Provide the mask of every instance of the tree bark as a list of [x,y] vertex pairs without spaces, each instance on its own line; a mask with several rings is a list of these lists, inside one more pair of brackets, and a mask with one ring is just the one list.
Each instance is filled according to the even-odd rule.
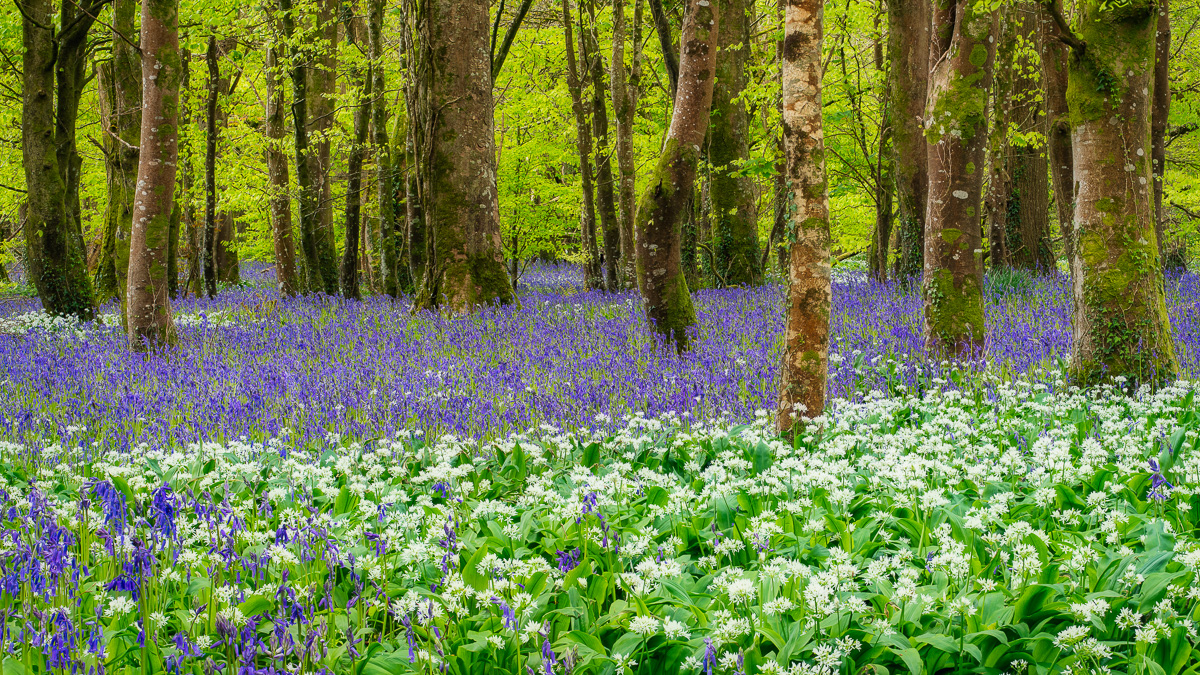
[[997,42],[993,82],[991,87],[992,117],[988,133],[987,156],[989,177],[983,206],[989,247],[988,263],[994,269],[1008,268],[1012,266],[1011,250],[1020,244],[1015,239],[1010,242],[1008,227],[1010,219],[1007,211],[1012,183],[1009,171],[1010,156],[1008,135],[1013,106],[1014,60],[1017,40],[1014,30],[1013,5],[1004,4],[997,10],[998,20]]
[[286,134],[286,97],[281,81],[284,76],[284,47],[277,41],[272,41],[266,52],[267,78],[265,128],[267,138],[266,159],[270,187],[269,208],[278,287],[281,293],[289,297],[297,295],[301,290],[297,274],[292,229],[288,160],[283,145]]
[[[1069,47],[1056,37],[1058,32],[1051,17],[1044,14],[1042,24],[1044,33],[1042,59],[1046,91],[1046,121],[1047,153],[1054,193],[1055,209],[1062,237],[1064,257],[1069,261],[1074,258],[1074,238],[1073,218],[1075,191],[1070,125],[1067,98]],[[1053,0],[1060,13],[1062,8],[1062,0]]]
[[746,69],[751,47],[749,8],[747,0],[723,0],[720,4],[720,31],[709,138],[708,156],[712,169],[710,192],[713,233],[711,243],[714,251],[713,272],[718,286],[746,286],[762,284],[762,271],[759,260],[758,219],[754,179],[739,173],[749,154],[749,122],[745,105],[740,98],[747,84]]
[[974,0],[946,0],[936,9],[932,28],[931,71],[926,118],[926,138],[929,144],[928,164],[929,186],[925,242],[924,298],[926,347],[931,353],[941,356],[974,357],[981,352],[984,340],[981,210],[982,177],[987,143],[987,107],[995,49],[995,13],[976,11]]
[[176,176],[179,94],[182,72],[178,42],[178,0],[143,0],[141,18],[143,101],[140,155],[130,243],[128,278],[128,333],[131,349],[150,350],[172,345],[177,341],[171,310],[166,265]]
[[219,127],[217,120],[220,85],[220,75],[216,36],[209,36],[206,54],[206,61],[208,72],[208,95],[205,120],[206,132],[204,180],[205,198],[205,221],[202,248],[203,267],[206,293],[210,298],[216,296],[218,280],[215,255],[218,225],[216,207],[216,173],[215,169]]
[[[348,299],[361,300],[361,291],[359,281],[359,242],[360,236],[362,192],[362,170],[372,104],[371,72],[365,75],[358,66],[352,64],[349,70],[350,86],[360,89],[360,96],[354,113],[353,144],[350,149],[347,162],[348,179],[344,213],[344,244],[339,277],[342,296]],[[357,43],[359,37],[351,19],[345,20],[346,44],[353,48]],[[371,70],[383,68],[381,63],[371,65]]]
[[183,82],[181,89],[181,128],[183,132],[180,136],[180,158],[179,169],[182,173],[180,180],[182,197],[181,220],[186,233],[187,272],[183,295],[190,293],[197,297],[201,296],[200,234],[195,212],[194,197],[193,149],[189,140],[190,135],[186,130],[192,126],[192,101],[189,94],[191,53],[187,48],[181,48],[181,62]]
[[634,0],[631,63],[627,71],[625,64],[626,23],[624,13],[624,0],[613,0],[613,13],[612,97],[616,129],[616,151],[619,175],[618,186],[620,249],[619,284],[624,289],[634,282],[636,274],[633,224],[636,210],[636,167],[633,140],[634,127],[640,92],[641,68],[641,48],[642,0]]
[[890,83],[887,79],[880,23],[884,17],[878,12],[875,17],[874,50],[875,69],[883,73],[885,82],[881,96],[882,112],[874,171],[875,197],[875,222],[868,251],[868,272],[871,278],[880,283],[887,281],[888,269],[888,254],[891,243],[893,223],[894,167],[891,142],[892,126],[889,119],[892,103],[890,99]]
[[444,307],[458,314],[497,302],[507,304],[515,299],[504,265],[500,235],[494,135],[494,103],[490,68],[488,4],[485,0],[428,0],[424,11],[418,18],[418,35],[422,42],[421,61],[416,68],[422,104],[419,143],[427,233],[432,245],[418,307]]
[[582,189],[581,240],[584,257],[585,285],[588,289],[600,289],[603,285],[602,275],[596,241],[596,221],[595,192],[592,161],[593,142],[582,99],[581,74],[576,62],[569,0],[564,0],[563,7],[564,42],[566,51],[568,88],[572,101],[572,110],[575,118],[577,137],[576,145],[579,158]]
[[[52,0],[17,0],[22,14],[23,59],[22,64],[22,158],[27,189],[24,228],[27,248],[28,278],[33,284],[46,312],[57,315],[71,315],[85,321],[94,317],[92,284],[87,271],[84,248],[77,221],[70,209],[70,182],[79,176],[71,173],[78,94],[70,89],[83,83],[72,78],[69,66],[84,47],[91,19],[102,5],[93,2],[83,7],[90,11],[57,36],[49,28],[54,22]],[[63,68],[56,79],[56,56]],[[62,148],[67,159],[59,158]]]
[[1035,55],[1040,53],[1043,33],[1041,29],[1042,8],[1031,1],[1013,6],[1011,14],[1015,21],[1014,30],[1025,47],[1018,52],[1013,69],[1011,126],[1022,135],[1009,140],[1008,173],[1010,183],[1006,212],[1010,260],[1014,266],[1035,271],[1049,272],[1054,264],[1049,235],[1049,181],[1047,157],[1040,142],[1027,140],[1035,135],[1048,136],[1039,61]]
[[605,70],[598,40],[593,0],[585,0],[589,21],[586,29],[581,25],[580,32],[583,55],[592,84],[592,96],[591,107],[593,132],[595,143],[593,148],[599,221],[604,250],[603,257],[604,287],[611,292],[619,290],[618,273],[620,253],[620,232],[614,197],[614,181],[611,158],[613,153],[609,138],[609,127],[607,107],[608,96],[606,91]]
[[706,136],[712,100],[719,29],[719,16],[707,0],[688,0],[681,36],[680,74],[671,122],[660,158],[642,194],[636,217],[637,247],[637,274],[648,320],[657,332],[682,352],[688,348],[690,330],[696,318],[682,264],[681,227],[684,210],[692,199],[700,149]]
[[777,411],[777,427],[781,433],[791,433],[807,418],[816,417],[824,412],[828,369],[829,321],[832,296],[829,211],[822,115],[822,78],[823,4],[822,0],[788,0],[785,8],[782,82],[784,154],[787,180],[790,190],[785,236],[787,240],[789,265],[784,351]]
[[295,40],[297,11],[293,7],[293,0],[278,0],[284,34],[290,44],[290,76],[293,90],[292,111],[295,160],[299,197],[301,247],[304,254],[305,292],[323,292],[326,288],[317,242],[318,232],[317,187],[314,183],[308,159],[310,154],[308,127],[307,78],[307,62],[310,57],[309,50]]
[[1173,378],[1179,369],[1166,307],[1154,217],[1149,143],[1157,5],[1154,0],[1132,0],[1128,4],[1105,7],[1099,0],[1081,2],[1080,36],[1086,44],[1084,55],[1071,58],[1068,99],[1073,130],[1072,148],[1078,190],[1075,209],[1076,253],[1073,262],[1074,313],[1070,372],[1075,383],[1088,384],[1123,376],[1137,383],[1155,383]]
[[338,14],[340,0],[317,0],[314,36],[319,45],[316,57],[308,71],[309,87],[307,101],[309,105],[309,131],[313,149],[309,156],[310,169],[317,198],[316,240],[318,258],[325,292],[330,295],[338,294],[338,265],[336,252],[332,193],[331,136],[335,119],[336,101]]
[[1157,11],[1154,75],[1151,123],[1151,150],[1155,223],[1155,229],[1161,261],[1166,261],[1165,221],[1166,216],[1163,204],[1163,192],[1165,173],[1166,149],[1166,139],[1171,103],[1170,74],[1169,65],[1171,36],[1169,0],[1159,0]]
[[378,204],[383,292],[393,298],[398,298],[402,290],[399,281],[399,262],[396,240],[396,217],[394,199],[394,161],[388,136],[388,113],[384,67],[383,26],[384,0],[368,0],[368,37],[371,66],[371,112],[373,132],[372,145],[375,153],[377,193]]
[[136,49],[124,40],[136,38],[134,19],[138,9],[136,0],[119,0],[113,4],[111,24],[111,59],[96,66],[98,102],[104,135],[102,145],[104,149],[107,204],[105,209],[102,252],[96,276],[96,298],[103,300],[116,296],[119,301],[123,326],[125,319],[125,298],[129,252],[129,231],[131,226],[133,200],[138,168],[138,151],[142,104],[141,59]]
[[922,274],[928,182],[928,151],[923,126],[930,68],[930,29],[931,21],[928,2],[889,1],[888,5],[890,77],[890,116],[895,177],[898,239],[900,246],[895,257],[894,273],[897,278],[910,279],[918,277]]

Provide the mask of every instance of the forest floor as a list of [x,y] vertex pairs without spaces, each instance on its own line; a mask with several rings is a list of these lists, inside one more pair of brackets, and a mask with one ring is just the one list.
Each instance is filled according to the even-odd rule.
[[[209,299],[176,302],[182,345],[169,355],[130,355],[110,307],[95,325],[49,320],[24,299],[0,308],[0,647],[6,673],[107,669],[112,672],[398,673],[850,673],[1196,672],[1200,609],[1200,428],[1195,383],[1184,380],[1158,391],[1074,390],[1061,379],[1070,326],[1065,282],[1016,274],[988,279],[989,350],[980,364],[927,364],[920,355],[920,304],[913,290],[844,274],[836,280],[831,406],[817,431],[785,443],[770,431],[782,298],[779,287],[697,292],[700,325],[694,351],[678,357],[646,331],[635,296],[581,292],[574,268],[544,266],[521,285],[521,305],[459,319],[411,314],[405,304],[279,298],[267,278]],[[1200,278],[1187,275],[1168,281],[1169,304],[1185,371],[1200,376]]]

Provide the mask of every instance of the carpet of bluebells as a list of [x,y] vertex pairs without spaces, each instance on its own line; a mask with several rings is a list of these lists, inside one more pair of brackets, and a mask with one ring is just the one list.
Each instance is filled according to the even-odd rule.
[[[988,280],[989,350],[980,364],[929,364],[921,356],[919,300],[911,289],[844,275],[836,280],[831,408],[789,443],[770,432],[782,297],[778,287],[700,292],[696,350],[678,357],[643,326],[634,297],[581,292],[573,269],[544,266],[521,289],[522,305],[462,319],[412,313],[404,303],[280,299],[267,282],[177,304],[182,346],[167,355],[130,355],[111,315],[91,325],[48,319],[27,300],[0,301],[0,653],[4,675],[170,673],[196,675],[499,673],[508,675],[978,673],[1200,673],[1200,419],[1195,402],[1200,384],[1184,380],[1157,391],[1077,390],[1061,380],[1070,327],[1065,282],[1014,275]],[[1200,277],[1170,279],[1169,304],[1186,375],[1200,375]]]

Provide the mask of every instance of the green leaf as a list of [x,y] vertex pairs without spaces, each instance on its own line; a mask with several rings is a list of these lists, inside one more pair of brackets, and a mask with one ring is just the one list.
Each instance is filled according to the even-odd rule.
[[260,595],[255,595],[242,602],[238,607],[242,614],[248,617],[265,613],[270,611],[273,607],[273,601],[269,597]]
[[488,547],[485,543],[480,545],[466,562],[461,569],[461,574],[465,582],[478,591],[486,591],[488,584],[488,578],[483,574],[478,571],[478,566],[483,559],[487,555]]
[[946,635],[934,633],[926,633],[914,638],[917,642],[930,645],[942,651],[953,654],[958,654],[960,650],[958,642]]
[[1037,584],[1026,587],[1014,606],[1013,622],[1021,622],[1039,613],[1047,600],[1054,592],[1053,588],[1045,585]]
[[924,668],[919,652],[916,648],[911,647],[900,651],[897,655],[906,663],[912,675],[922,675]]
[[585,631],[577,630],[573,630],[563,637],[560,641],[565,640],[585,647],[602,656],[606,656],[607,652],[603,644],[598,637]]

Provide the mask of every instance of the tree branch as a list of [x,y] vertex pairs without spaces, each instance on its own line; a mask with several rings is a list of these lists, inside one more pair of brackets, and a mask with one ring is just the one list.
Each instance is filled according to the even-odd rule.
[[1055,37],[1073,50],[1077,56],[1082,56],[1086,50],[1086,43],[1072,31],[1056,0],[1040,0],[1041,4],[1051,17],[1058,29],[1058,33]]

